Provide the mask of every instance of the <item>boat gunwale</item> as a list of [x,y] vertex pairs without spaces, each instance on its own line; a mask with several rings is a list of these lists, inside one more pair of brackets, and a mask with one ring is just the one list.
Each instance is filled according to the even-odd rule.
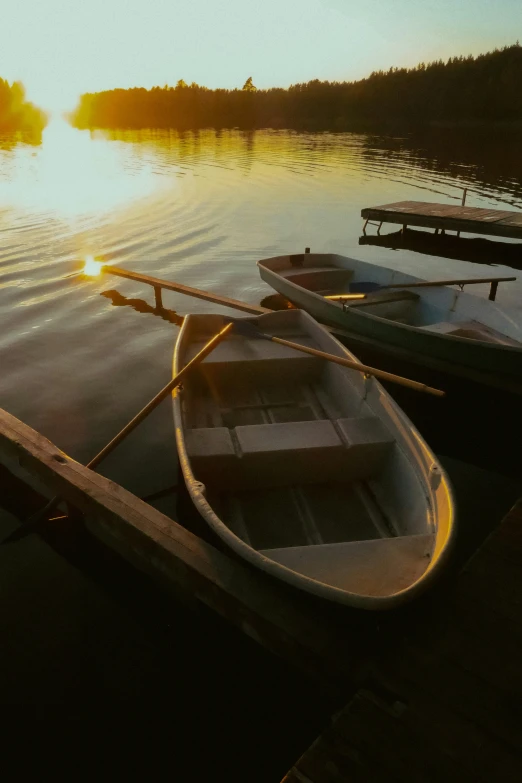
[[[439,333],[414,325],[402,323],[354,308],[347,310],[343,308],[342,312],[349,312],[356,316],[386,324],[394,329],[402,330],[416,334],[421,333],[429,342],[433,339],[443,344],[448,340],[456,342],[461,345],[476,344],[484,350],[504,353],[513,355],[522,354],[522,345],[516,346],[475,339],[452,334]],[[330,301],[320,294],[294,282],[290,278],[286,278],[278,272],[265,265],[266,261],[278,258],[282,258],[286,256],[277,256],[257,261],[257,266],[272,275],[283,280],[297,291],[305,291],[307,295],[313,296],[316,300],[327,305],[332,312],[340,312],[336,302]],[[460,296],[471,297],[476,300],[483,298],[470,293],[461,291]],[[387,267],[375,265],[381,269],[392,272],[397,271]],[[429,282],[411,275],[412,281]],[[362,263],[357,260],[347,256],[343,256],[346,260]],[[489,300],[483,299],[484,303],[488,306]],[[340,255],[332,253],[332,256]],[[450,286],[444,286],[451,290]]]

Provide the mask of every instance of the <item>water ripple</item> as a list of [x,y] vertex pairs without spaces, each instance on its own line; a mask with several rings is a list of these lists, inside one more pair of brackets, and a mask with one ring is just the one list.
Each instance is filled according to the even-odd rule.
[[[162,386],[170,372],[175,326],[127,307],[115,308],[100,292],[116,287],[126,296],[139,296],[154,304],[151,288],[119,279],[88,280],[78,274],[88,253],[124,267],[258,303],[270,291],[257,275],[256,259],[311,247],[313,251],[339,252],[427,276],[482,275],[481,266],[405,252],[392,254],[385,247],[358,246],[362,207],[402,200],[433,200],[458,204],[465,186],[469,206],[522,207],[522,164],[518,164],[518,150],[465,144],[455,147],[348,133],[301,134],[287,131],[178,133],[171,130],[88,134],[67,128],[51,131],[31,154],[19,143],[0,149],[0,405],[13,412],[77,455],[90,454],[131,414]],[[164,304],[183,313],[215,311],[213,304],[164,291]],[[522,283],[499,292],[508,304],[519,304]]]

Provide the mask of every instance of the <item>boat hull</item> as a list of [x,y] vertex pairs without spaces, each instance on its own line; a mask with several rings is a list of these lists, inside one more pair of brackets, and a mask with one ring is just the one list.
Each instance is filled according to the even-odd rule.
[[371,341],[377,345],[390,346],[407,351],[412,358],[417,356],[421,364],[426,356],[441,362],[441,370],[459,372],[459,368],[467,368],[480,374],[482,380],[487,383],[489,378],[494,385],[522,391],[522,348],[488,343],[457,336],[434,333],[405,324],[395,323],[387,319],[363,313],[356,309],[342,308],[322,296],[295,283],[270,269],[261,261],[258,265],[261,278],[298,308],[302,308],[320,322],[343,330]]

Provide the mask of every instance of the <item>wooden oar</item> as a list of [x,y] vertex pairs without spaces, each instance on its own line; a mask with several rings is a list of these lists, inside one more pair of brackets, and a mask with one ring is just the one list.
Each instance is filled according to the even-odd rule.
[[457,285],[461,285],[485,283],[496,283],[510,281],[514,281],[518,278],[514,277],[495,277],[467,279],[437,280],[439,281],[421,281],[410,283],[403,283],[391,284],[381,287],[385,289],[400,288],[427,287]]
[[433,287],[440,287],[454,285],[458,285],[462,286],[472,284],[491,283],[490,299],[494,300],[499,282],[516,281],[517,277],[489,277],[487,278],[456,279],[432,281],[420,281],[409,283],[400,283],[384,285],[368,281],[356,282],[349,284],[350,292],[347,296],[349,298],[352,293],[370,293],[376,291],[398,288]]
[[422,392],[441,397],[445,396],[445,392],[418,382],[347,359],[322,351],[261,332],[246,319],[234,319],[234,327],[236,331],[244,336],[252,338],[265,339],[285,346],[332,362],[380,379],[391,382]]
[[[206,356],[210,354],[230,331],[235,324],[230,322],[204,346],[200,352],[139,412],[89,463],[86,467],[94,470],[106,456],[114,450],[124,439],[131,432],[164,400],[173,389],[179,385],[187,373],[201,362]],[[31,517],[19,528],[5,538],[0,544],[11,543],[21,539],[32,533],[45,518],[62,500],[60,496],[56,496],[47,503],[45,507]]]
[[350,293],[346,294],[325,295],[324,298],[330,300],[336,301],[341,300],[345,301],[346,300],[361,300],[366,298],[366,293]]

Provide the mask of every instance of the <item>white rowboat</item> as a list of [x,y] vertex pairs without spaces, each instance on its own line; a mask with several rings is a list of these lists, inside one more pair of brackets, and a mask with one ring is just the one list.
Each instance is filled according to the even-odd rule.
[[[391,269],[335,254],[307,254],[280,256],[259,261],[258,266],[261,278],[296,306],[307,311],[321,322],[345,330],[366,341],[370,340],[376,347],[404,349],[421,363],[425,356],[438,361],[442,370],[460,372],[462,367],[481,375],[487,384],[489,377],[494,385],[519,388],[522,384],[522,318],[516,310],[511,311],[483,297],[450,286],[417,287],[423,280]],[[364,298],[331,299],[325,297],[358,291],[365,283],[383,286],[381,290],[369,291]]]
[[[173,393],[177,447],[185,482],[196,508],[212,529],[241,556],[263,570],[303,590],[343,604],[368,609],[387,609],[410,599],[427,587],[445,564],[454,534],[454,506],[450,484],[438,461],[415,428],[376,379],[331,362],[265,340],[249,339],[232,333],[188,376],[184,386]],[[267,333],[355,361],[353,355],[305,312],[290,310],[247,319]],[[174,358],[175,375],[222,326],[227,318],[219,315],[188,315],[176,343]]]

